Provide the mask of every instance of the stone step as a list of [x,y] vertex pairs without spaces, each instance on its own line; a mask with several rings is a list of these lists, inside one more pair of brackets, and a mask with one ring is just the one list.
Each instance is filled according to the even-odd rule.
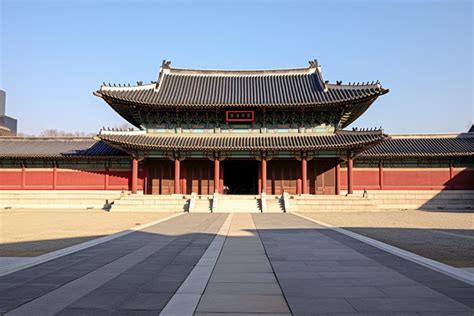
[[190,195],[129,195],[125,197],[129,200],[160,200],[179,199],[189,199],[190,197]]
[[301,209],[292,209],[290,208],[289,212],[333,212],[333,213],[336,212],[380,212],[380,210],[376,208],[368,209],[360,209],[356,208],[352,209],[341,209],[337,210],[329,209],[316,209],[311,210]]
[[290,205],[289,209],[292,210],[296,209],[305,210],[315,210],[313,211],[322,210],[355,210],[353,209],[362,210],[375,210],[379,209],[379,208],[375,206],[371,206],[361,207],[360,206],[354,207],[342,207],[338,206],[328,207],[323,206],[322,208],[321,206],[315,207],[310,207],[292,206]]
[[128,205],[134,205],[138,206],[149,205],[177,205],[185,203],[188,200],[182,199],[179,200],[161,200],[163,201],[157,200],[116,200],[115,199],[114,204],[119,205],[123,205],[121,204]]
[[26,204],[19,203],[15,204],[0,204],[0,209],[57,209],[104,209],[104,204],[73,204],[69,203],[65,204],[58,203],[50,204],[52,203],[34,204]]
[[19,198],[15,199],[9,198],[8,199],[0,198],[0,203],[33,203],[31,204],[38,203],[53,203],[57,202],[62,203],[71,203],[94,202],[104,202],[107,200],[111,201],[112,200],[118,200],[118,198],[96,198],[80,197],[60,198],[45,197],[41,198]]
[[232,199],[219,199],[218,202],[218,208],[217,212],[256,212],[260,213],[260,208],[258,202],[258,200],[254,199],[245,200],[245,199],[236,200]]
[[289,204],[308,205],[367,205],[365,204],[373,205],[372,201],[365,200],[351,201],[314,201],[290,200]]
[[421,206],[417,204],[381,204],[376,206],[381,209],[411,209],[411,210],[423,208],[422,209],[436,209],[457,210],[474,209],[474,205],[470,204],[465,204],[443,205],[438,205],[434,204],[424,205]]
[[276,212],[280,213],[285,211],[284,210],[283,206],[280,202],[279,200],[275,200],[271,199],[273,200],[267,200],[266,203],[266,208],[265,212]]
[[140,205],[130,204],[112,205],[111,211],[115,212],[118,211],[122,211],[145,212],[149,211],[158,212],[180,212],[187,211],[187,203],[183,203],[179,205],[178,204],[174,205]]

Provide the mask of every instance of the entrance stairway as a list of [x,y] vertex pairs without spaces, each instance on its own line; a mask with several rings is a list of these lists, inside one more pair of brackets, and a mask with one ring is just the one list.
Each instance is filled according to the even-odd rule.
[[213,210],[216,212],[222,212],[251,213],[261,213],[261,206],[260,197],[257,195],[219,195],[218,198],[217,209]]
[[195,200],[194,201],[194,208],[191,212],[208,213],[212,212],[212,202],[213,204],[212,196],[208,196],[204,195],[202,196],[196,196]]
[[105,209],[109,209],[113,202],[120,199],[125,194],[129,192],[113,191],[74,190],[0,190],[0,209]]
[[183,195],[145,195],[140,194],[136,195],[127,195],[118,200],[115,200],[111,208],[112,212],[121,211],[130,212],[137,211],[160,212],[179,212],[188,211],[189,203],[189,196]]
[[266,208],[265,212],[275,212],[280,213],[285,212],[285,207],[283,197],[280,195],[267,195],[265,201],[266,199]]

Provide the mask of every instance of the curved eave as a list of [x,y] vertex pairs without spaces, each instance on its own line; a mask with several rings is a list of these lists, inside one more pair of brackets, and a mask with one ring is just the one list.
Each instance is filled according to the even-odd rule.
[[425,158],[429,159],[434,158],[451,158],[474,157],[474,153],[470,152],[462,152],[464,153],[456,152],[451,153],[422,153],[412,154],[408,153],[404,154],[390,154],[368,155],[364,155],[362,154],[357,157],[361,160],[380,160],[401,159],[409,159],[413,158],[414,159]]
[[364,113],[365,113],[372,104],[376,101],[378,97],[385,94],[389,92],[389,89],[383,89],[380,94],[373,96],[362,102],[355,103],[351,103],[351,104],[345,111],[341,120],[341,127],[344,128],[348,126],[352,123]]
[[53,160],[115,160],[126,159],[129,157],[124,155],[122,156],[98,156],[76,155],[78,156],[72,155],[64,155],[60,156],[56,155],[36,155],[0,155],[0,160],[28,160],[32,159]]
[[338,137],[337,135],[325,136],[252,136],[248,137],[236,136],[209,136],[205,137],[189,136],[155,136],[141,135],[137,136],[117,135],[98,135],[99,138],[111,146],[127,151],[141,150],[146,151],[158,150],[167,151],[274,151],[309,151],[332,150],[353,150],[366,148],[382,141],[386,138],[386,135],[379,133],[368,134],[356,134],[355,137]]
[[388,93],[388,89],[375,90],[375,89],[369,93],[349,98],[337,100],[338,101],[310,102],[278,103],[215,103],[191,104],[169,103],[150,103],[132,98],[118,97],[105,93],[99,91],[94,93],[94,95],[101,97],[110,105],[115,104],[127,104],[139,108],[148,110],[157,109],[176,109],[178,108],[194,110],[199,109],[234,108],[248,107],[255,108],[289,109],[297,107],[311,108],[322,107],[339,107],[369,100],[374,100],[381,95]]

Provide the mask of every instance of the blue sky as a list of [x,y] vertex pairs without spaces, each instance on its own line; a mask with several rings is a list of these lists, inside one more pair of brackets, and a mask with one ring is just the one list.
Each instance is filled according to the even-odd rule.
[[91,94],[104,82],[119,83],[156,80],[161,59],[169,59],[175,68],[249,69],[306,67],[308,59],[319,59],[326,80],[361,81],[379,80],[392,92],[380,98],[352,127],[383,127],[387,133],[420,133],[465,131],[473,120],[473,6],[471,1],[284,1],[201,2],[195,1],[18,1],[0,0],[1,41],[0,89],[7,90],[7,114],[19,119],[19,132],[34,134],[49,128],[71,131],[97,132],[101,126],[115,126],[124,122],[106,103]]

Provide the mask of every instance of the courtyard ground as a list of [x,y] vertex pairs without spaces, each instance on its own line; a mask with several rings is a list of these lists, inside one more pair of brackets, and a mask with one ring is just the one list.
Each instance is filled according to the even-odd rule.
[[0,277],[0,314],[15,315],[200,315],[385,315],[472,315],[474,306],[474,286],[386,252],[292,214],[276,213],[184,214],[115,239]]
[[31,210],[0,210],[0,257],[25,257],[36,256],[84,242],[93,239],[122,231],[135,226],[148,223],[171,215],[171,213],[131,212],[109,212],[98,210],[53,210],[49,211]]
[[474,213],[462,212],[436,212],[413,210],[408,211],[364,212],[328,212],[300,213],[306,216],[337,227],[343,228],[417,254],[456,267],[474,267]]

